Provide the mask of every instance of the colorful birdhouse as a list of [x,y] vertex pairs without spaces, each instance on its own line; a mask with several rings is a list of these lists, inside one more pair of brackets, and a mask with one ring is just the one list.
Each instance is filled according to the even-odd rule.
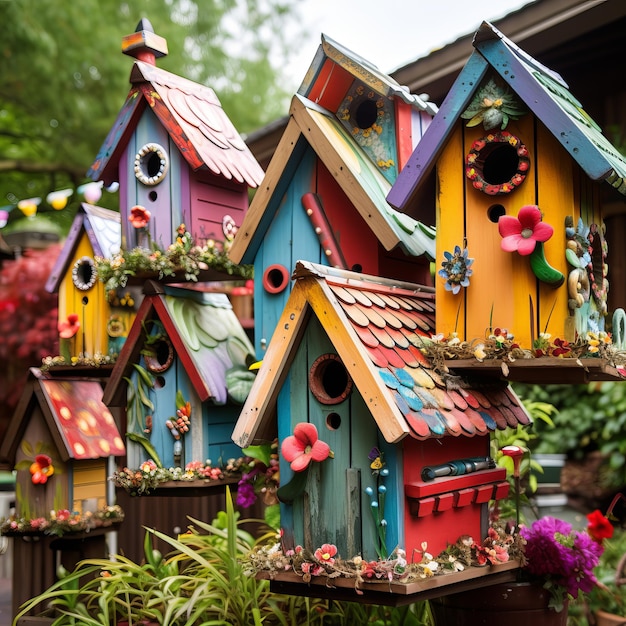
[[604,191],[617,196],[626,193],[626,161],[602,134],[560,77],[521,50],[488,23],[483,23],[472,42],[475,49],[388,195],[389,204],[417,219],[423,218],[419,195],[437,179],[437,331],[447,336],[454,332],[467,341],[486,339],[496,327],[506,328],[516,344],[528,350],[537,349],[551,337],[567,344],[596,338],[612,326],[607,304],[609,281],[600,184],[605,181]]
[[507,384],[500,381],[446,379],[421,350],[435,329],[435,296],[432,288],[340,270],[306,262],[297,262],[295,283],[232,437],[240,447],[272,438],[277,427],[281,451],[281,524],[286,549],[300,545],[312,551],[324,544],[333,544],[344,559],[359,555],[365,560],[386,557],[399,545],[409,554],[426,544],[434,555],[466,533],[475,537],[486,537],[487,503],[509,494],[504,469],[496,467],[490,456],[490,432],[529,423],[529,416]]
[[302,85],[292,100],[288,124],[268,168],[264,184],[256,193],[230,252],[233,262],[253,264],[255,271],[255,321],[257,349],[260,353],[272,333],[289,294],[290,275],[298,258],[330,266],[421,282],[429,281],[429,263],[434,254],[434,230],[391,208],[385,198],[393,182],[436,111],[435,105],[408,91],[368,62],[323,35],[322,42]]
[[167,55],[167,45],[164,39],[155,34],[148,20],[142,19],[134,33],[124,38],[121,51],[136,58],[130,76],[131,88],[125,103],[88,173],[93,180],[104,180],[106,185],[119,181],[123,249],[129,250],[137,246],[149,248],[153,242],[164,250],[175,240],[178,227],[183,223],[196,244],[202,245],[210,240],[224,241],[241,222],[248,205],[248,187],[256,188],[263,177],[263,172],[222,108],[219,100],[212,89],[155,67],[155,58]]
[[166,467],[184,467],[188,462],[210,459],[215,466],[241,454],[229,437],[253,378],[247,367],[253,360],[253,349],[225,294],[199,291],[177,287],[165,287],[150,280],[144,287],[144,296],[135,320],[105,389],[104,402],[109,406],[126,408],[126,431],[129,437],[127,465],[138,468],[144,460],[154,457]]
[[112,413],[102,402],[103,392],[101,380],[95,378],[55,375],[32,368],[8,429],[0,445],[0,464],[16,469],[16,513],[2,523],[2,534],[13,537],[13,579],[12,614],[16,615],[23,603],[41,593],[57,580],[57,572],[60,564],[70,571],[84,558],[105,558],[108,553],[105,536],[123,520],[123,512],[111,501],[108,478],[114,457],[125,456],[125,446]]
[[60,254],[46,283],[47,292],[59,294],[59,322],[61,337],[61,351],[69,364],[72,357],[77,357],[81,354],[96,354],[109,355],[118,354],[134,317],[136,309],[135,300],[130,291],[107,291],[97,277],[96,257],[108,259],[119,253],[121,241],[120,214],[114,211],[82,202],[78,210]]
[[106,490],[108,471],[107,458],[125,456],[125,447],[112,413],[102,402],[103,393],[101,381],[87,378],[65,378],[49,376],[32,367],[29,379],[0,448],[0,459],[13,465],[17,470],[17,517],[32,519],[49,517],[51,511],[65,510],[82,512],[98,510],[107,504]]

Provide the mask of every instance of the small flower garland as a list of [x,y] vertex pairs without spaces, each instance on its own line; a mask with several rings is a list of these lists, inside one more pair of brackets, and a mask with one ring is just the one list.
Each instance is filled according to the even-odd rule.
[[61,536],[72,533],[85,532],[95,528],[111,526],[115,523],[121,523],[124,518],[123,510],[117,505],[103,507],[100,511],[81,514],[64,509],[49,512],[51,516],[28,519],[23,517],[20,518],[13,516],[0,520],[0,535],[5,534],[40,532],[49,535]]
[[[523,144],[519,138],[506,131],[491,133],[473,142],[472,146],[466,157],[466,175],[476,189],[489,195],[495,195],[508,194],[521,185],[525,178],[530,166],[527,147]],[[515,148],[518,156],[518,165],[516,171],[509,181],[498,184],[488,183],[483,177],[483,164],[491,149],[496,144],[508,144]]]

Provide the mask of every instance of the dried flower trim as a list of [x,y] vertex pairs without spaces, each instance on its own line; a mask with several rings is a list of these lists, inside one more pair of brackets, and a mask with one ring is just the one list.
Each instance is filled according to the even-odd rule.
[[[466,177],[471,180],[474,188],[489,195],[495,195],[508,194],[521,185],[525,178],[530,167],[527,147],[523,144],[519,138],[506,131],[491,133],[473,142],[472,146],[466,157]],[[487,182],[483,175],[483,169],[486,160],[494,149],[501,145],[510,145],[516,150],[518,161],[516,170],[512,177],[507,181],[497,184]]]

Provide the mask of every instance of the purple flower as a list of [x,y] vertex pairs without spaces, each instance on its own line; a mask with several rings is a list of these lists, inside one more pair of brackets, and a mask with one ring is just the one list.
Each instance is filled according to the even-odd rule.
[[244,508],[252,506],[256,501],[256,496],[255,492],[254,487],[251,483],[247,482],[243,479],[239,481],[236,501],[238,505]]
[[593,571],[603,551],[602,546],[596,542],[585,532],[573,531],[570,523],[548,516],[535,521],[531,527],[524,527],[519,531],[526,541],[525,554],[528,561],[526,568],[530,574],[550,579],[555,585],[561,586],[572,597],[577,598],[579,591],[589,592],[596,582]]

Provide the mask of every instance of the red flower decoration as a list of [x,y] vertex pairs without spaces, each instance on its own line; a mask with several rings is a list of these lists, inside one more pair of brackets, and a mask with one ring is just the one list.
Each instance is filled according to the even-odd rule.
[[498,223],[499,232],[502,237],[501,246],[505,252],[517,252],[524,256],[530,255],[534,250],[537,242],[546,242],[553,234],[553,227],[541,221],[542,217],[539,207],[532,205],[528,205],[521,208],[517,218],[506,215],[499,218]]
[[596,542],[601,543],[605,539],[610,539],[613,535],[614,529],[608,518],[603,515],[597,508],[596,510],[586,516],[588,520],[587,532]]
[[299,472],[304,471],[312,460],[320,462],[332,455],[328,444],[318,439],[318,431],[314,424],[304,422],[296,425],[294,431],[294,435],[288,437],[282,442],[281,449],[282,456],[290,463],[292,471]]
[[68,315],[66,321],[58,322],[58,329],[61,338],[68,339],[74,337],[79,330],[80,326],[79,318],[77,314],[73,313]]
[[38,454],[35,458],[34,462],[30,465],[31,480],[33,484],[45,484],[50,476],[54,475],[54,467],[52,464],[52,460],[48,455],[42,454]]
[[130,210],[130,214],[128,218],[134,228],[138,229],[145,228],[148,224],[151,217],[150,211],[139,205],[135,205]]

